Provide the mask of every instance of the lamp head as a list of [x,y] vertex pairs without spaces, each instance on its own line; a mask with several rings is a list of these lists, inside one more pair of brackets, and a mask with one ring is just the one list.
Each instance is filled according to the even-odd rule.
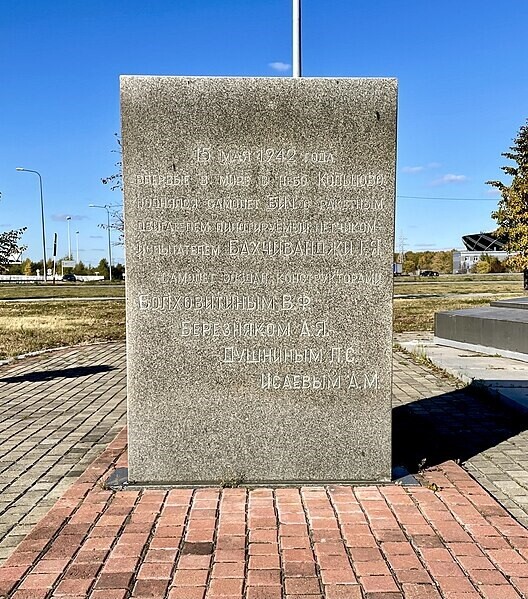
[[16,169],[14,170],[18,171],[22,171],[26,170],[22,167],[16,167]]

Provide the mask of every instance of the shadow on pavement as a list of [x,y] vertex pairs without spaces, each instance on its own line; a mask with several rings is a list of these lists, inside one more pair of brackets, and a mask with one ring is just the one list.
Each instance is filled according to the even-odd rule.
[[430,467],[448,460],[459,460],[463,462],[488,449],[528,429],[528,415],[522,413],[483,395],[482,391],[472,385],[463,389],[397,406],[393,408],[393,465],[405,466],[409,472],[416,473],[421,467]]
[[106,365],[98,365],[94,366],[82,366],[78,367],[54,370],[49,370],[26,373],[21,375],[4,377],[0,378],[0,382],[9,383],[35,382],[48,381],[57,378],[74,378],[87,376],[107,372],[115,369],[116,368]]

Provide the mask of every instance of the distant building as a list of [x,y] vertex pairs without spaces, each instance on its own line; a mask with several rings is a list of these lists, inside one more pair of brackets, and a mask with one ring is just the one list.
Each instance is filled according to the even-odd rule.
[[462,239],[467,250],[453,252],[453,273],[467,273],[478,262],[483,254],[496,258],[503,262],[508,256],[504,240],[498,237],[493,233],[478,233],[463,236]]

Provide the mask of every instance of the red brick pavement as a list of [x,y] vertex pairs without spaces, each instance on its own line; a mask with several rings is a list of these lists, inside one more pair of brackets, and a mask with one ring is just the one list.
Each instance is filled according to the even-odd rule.
[[102,484],[114,467],[126,465],[126,431],[122,431],[108,449],[95,461],[22,542],[0,570],[0,596],[16,599],[127,599],[131,598],[180,599],[455,599],[504,599],[528,597],[528,531],[520,525],[460,467],[451,461],[424,473],[424,486],[339,486],[245,490],[210,488],[110,492]]

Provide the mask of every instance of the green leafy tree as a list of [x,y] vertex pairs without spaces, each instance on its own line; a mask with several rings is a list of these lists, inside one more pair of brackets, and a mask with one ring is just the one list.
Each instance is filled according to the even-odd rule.
[[100,276],[103,276],[106,280],[109,276],[109,272],[108,261],[104,258],[100,260],[100,261],[95,269],[96,273],[97,271]]
[[504,173],[512,178],[509,186],[500,181],[488,181],[487,183],[500,191],[501,195],[497,210],[492,213],[492,217],[496,220],[498,227],[496,232],[499,237],[505,240],[507,251],[511,253],[505,265],[516,271],[525,270],[525,288],[527,288],[528,260],[528,125],[522,125],[509,151],[501,155],[516,164],[502,167]]
[[124,264],[118,263],[112,266],[112,276],[113,280],[122,280],[125,270]]
[[86,274],[86,267],[82,261],[79,261],[75,266],[73,270],[73,273],[77,275],[82,275]]

